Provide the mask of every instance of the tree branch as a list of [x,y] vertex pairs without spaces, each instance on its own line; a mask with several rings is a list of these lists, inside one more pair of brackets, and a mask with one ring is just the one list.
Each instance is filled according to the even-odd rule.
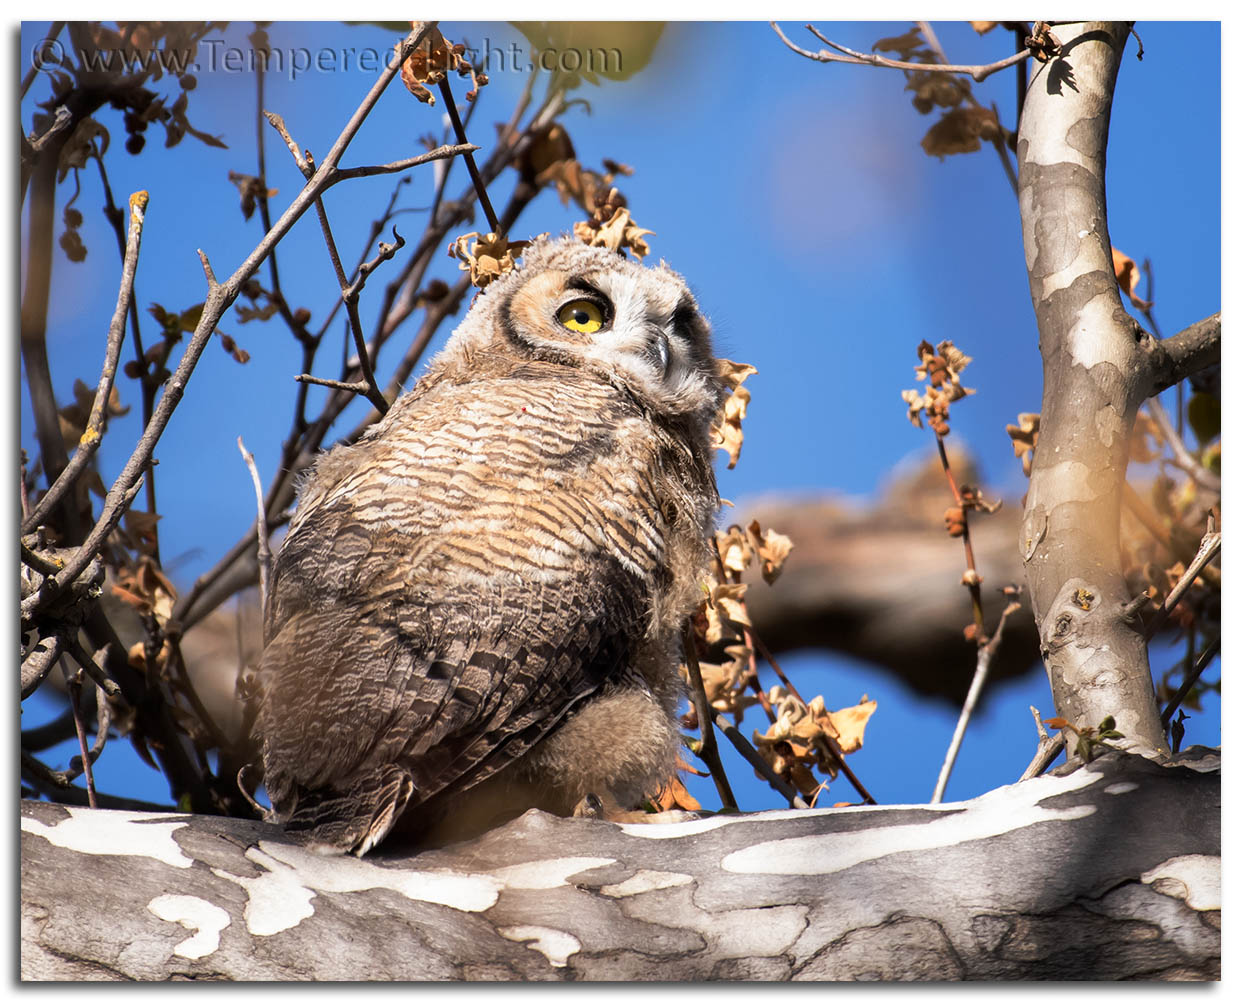
[[[1220,757],[1200,747],[1166,768],[1136,756],[1108,752],[1073,776],[1048,776],[952,805],[770,811],[661,824],[623,824],[530,813],[476,840],[421,853],[395,850],[361,859],[315,855],[274,825],[232,818],[94,812],[28,801],[21,804],[21,972],[24,979],[455,980],[559,981],[1212,979],[1221,977]],[[104,896],[79,893],[87,878]]]
[[1105,161],[1110,115],[1118,67],[1130,26],[1116,21],[1066,24],[1059,53],[1034,69],[1018,134],[1019,201],[1032,301],[1039,330],[1044,379],[1039,446],[1036,450],[1019,543],[1058,716],[1083,731],[1111,715],[1128,745],[1168,754],[1154,694],[1145,639],[1133,616],[1120,561],[1120,514],[1130,438],[1138,408],[1150,393],[1163,351],[1122,309],[1106,222]]
[[788,48],[805,58],[826,63],[842,63],[920,72],[935,72],[970,76],[979,83],[992,74],[1030,58],[1033,53],[1024,49],[994,63],[983,65],[962,65],[943,63],[913,63],[890,59],[877,55],[858,52],[833,41],[824,36],[811,23],[803,26],[836,52],[822,49],[814,52],[801,48],[788,39],[775,21],[769,21],[770,25]]
[[697,642],[692,624],[687,620],[682,637],[685,661],[690,678],[690,692],[691,702],[695,707],[701,734],[699,757],[708,765],[723,806],[736,811],[737,804],[730,787],[716,746],[711,707],[707,700],[696,650]]
[[1148,640],[1154,637],[1164,625],[1172,611],[1185,593],[1207,566],[1220,552],[1222,544],[1221,533],[1209,529],[1203,538],[1197,555],[1167,596],[1161,608],[1146,630],[1146,636]]
[[1006,623],[1010,616],[1021,607],[1019,602],[1010,602],[1003,612],[995,632],[988,642],[979,648],[974,676],[955,729],[930,802],[934,804],[941,803],[969,721],[977,704],[988,675],[989,667],[999,645]]
[[[387,66],[340,135],[323,163],[297,197],[237,270],[222,284],[217,283],[205,254],[199,252],[208,284],[208,290],[199,322],[139,442],[107,496],[103,510],[114,525],[136,493],[133,489],[182,395],[189,379],[219,320],[240,294],[242,286],[255,272],[271,250],[324,191],[338,180],[336,165],[378,98],[400,69],[401,61],[429,30],[429,25],[421,24],[400,44],[396,59]],[[69,581],[88,564],[112,525],[100,532],[106,518],[102,516],[96,528],[52,586],[52,593]],[[52,596],[46,592],[28,608],[23,602],[23,618],[33,615]],[[455,155],[455,148],[442,147],[425,155],[421,162]]]
[[130,223],[116,308],[109,329],[105,358],[86,429],[72,458],[22,525],[22,533],[31,532],[43,522],[83,471],[101,444],[107,407],[114,382],[122,343],[125,335],[127,315],[132,303],[138,256],[148,197],[147,191],[140,191],[130,197]]
[[1152,395],[1157,394],[1212,365],[1221,364],[1221,316],[1220,311],[1159,342],[1166,357],[1160,361],[1155,371]]
[[267,523],[261,479],[258,473],[253,454],[246,450],[241,436],[238,436],[237,445],[250,474],[256,495],[257,510],[256,523],[257,547],[257,557],[259,572],[260,596],[260,607],[265,617],[268,603],[272,556],[269,544]]

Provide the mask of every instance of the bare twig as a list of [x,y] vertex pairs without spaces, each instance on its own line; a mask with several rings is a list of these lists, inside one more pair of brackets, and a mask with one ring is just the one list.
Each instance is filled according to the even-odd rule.
[[256,529],[257,537],[257,555],[259,570],[260,594],[260,608],[266,616],[272,559],[272,554],[270,548],[262,485],[253,454],[246,450],[242,437],[238,435],[237,444],[251,477],[256,495],[257,511]]
[[1043,722],[1042,717],[1037,708],[1033,706],[1029,706],[1028,708],[1032,714],[1036,728],[1041,740],[1047,740],[1049,736]]
[[106,695],[115,698],[121,696],[121,691],[117,683],[107,676],[104,666],[108,656],[108,647],[97,650],[93,658],[89,656],[71,633],[66,633],[63,638],[67,652],[75,659],[82,669]]
[[[336,182],[357,178],[397,173],[435,160],[448,159],[443,156],[433,156],[434,150],[428,153],[380,165],[369,165],[339,169],[334,177]],[[454,156],[461,155],[472,161],[472,153],[481,148],[464,140],[455,145],[441,146],[438,150],[452,150]]]
[[809,23],[804,27],[837,52],[824,49],[814,52],[801,48],[788,39],[775,21],[769,21],[771,26],[787,47],[806,58],[825,63],[835,62],[921,72],[937,72],[970,76],[978,82],[999,71],[1029,58],[1033,54],[1028,50],[1015,53],[997,62],[985,65],[970,65],[913,63],[888,59],[879,55],[861,53],[834,42],[824,36]]
[[[329,254],[341,291],[340,301],[345,304],[363,378],[363,393],[382,416],[390,407],[376,381],[371,356],[362,331],[357,305],[357,298],[367,275],[382,261],[390,258],[405,242],[395,234],[396,246],[382,245],[381,253],[374,262],[361,264],[353,284],[345,274],[322,199],[316,198],[314,203]],[[399,172],[444,157],[432,155],[438,151],[432,151],[426,154],[388,164],[334,170],[331,175],[331,184],[352,178]],[[308,153],[303,155],[280,115],[265,111],[266,118],[281,135],[294,157],[297,166],[308,179],[317,175],[313,160]],[[467,143],[454,147],[439,147],[468,155],[478,148]]]
[[[49,51],[47,47],[58,37],[65,25],[64,21],[53,22],[43,40],[34,47],[33,54],[40,55]],[[44,67],[33,62],[23,78],[19,91],[19,100],[24,97],[38,74]]]
[[40,152],[51,142],[54,137],[63,132],[74,122],[74,116],[64,105],[60,105],[54,111],[52,120],[41,134],[28,140],[31,151],[36,153]]
[[930,802],[934,804],[941,803],[967,727],[987,678],[991,661],[1000,643],[1005,624],[1009,616],[1020,608],[1020,603],[1011,601],[1003,611],[995,632],[989,641],[978,650],[975,672],[958,720]]
[[109,492],[98,520],[86,539],[66,562],[65,567],[55,575],[45,578],[41,589],[21,603],[22,622],[30,622],[54,600],[64,587],[72,583],[97,555],[108,535],[112,531],[141,489],[143,478],[140,473],[137,480],[122,493]]
[[353,381],[344,381],[314,376],[306,373],[300,373],[293,378],[300,383],[323,386],[363,396],[367,396],[372,387],[365,380]]
[[73,712],[67,709],[58,716],[49,722],[22,731],[20,745],[22,749],[32,753],[43,751],[61,742],[74,735]]
[[50,513],[81,474],[101,444],[106,413],[116,374],[117,365],[126,328],[126,320],[131,304],[148,194],[140,190],[130,197],[130,223],[118,299],[109,330],[103,366],[86,428],[71,459],[22,525],[22,532],[32,532]]
[[[466,152],[464,156],[470,176],[489,224],[491,231],[499,236],[503,236],[497,217],[488,197],[485,184],[480,174],[471,152]],[[449,80],[449,76],[446,72],[441,79],[439,86],[451,122],[459,144],[467,145],[468,141],[453,97]]]
[[970,506],[965,503],[960,489],[953,474],[941,432],[934,432],[943,469],[952,491],[956,504],[962,514],[962,536],[967,566],[967,572],[964,580],[971,595],[972,611],[975,628],[975,643],[982,646],[986,641],[981,592],[981,579],[977,572],[973,549],[969,532],[969,516]]
[[364,334],[362,331],[357,302],[358,292],[357,287],[364,277],[359,275],[359,281],[352,286],[344,272],[322,198],[316,199],[315,206],[330,259],[341,290],[341,297],[346,306],[351,331],[366,389],[364,395],[381,414],[386,414],[390,406],[377,385]]
[[[1009,150],[1005,144],[1004,131],[1000,126],[1000,117],[998,107],[993,103],[992,108],[998,127],[992,141],[1015,196],[1018,191],[1018,177],[1009,155]],[[926,21],[918,21],[918,28],[942,65],[949,64],[947,56],[930,22]],[[975,95],[967,88],[965,98],[975,108],[982,107]],[[1017,60],[1021,72],[1025,73],[1026,64],[1025,59]],[[1014,55],[1030,55],[1031,51],[1020,48]]]
[[762,758],[745,737],[715,709],[709,708],[715,725],[722,731],[737,751],[792,807],[800,809],[810,807],[793,786],[776,774],[768,762]]
[[[19,548],[22,562],[44,575],[54,575],[64,568],[64,562],[58,559],[52,559],[45,557],[27,544],[26,539],[21,539]],[[38,537],[30,536],[32,540]]]
[[1037,726],[1040,732],[1041,736],[1035,755],[1020,777],[1019,781],[1031,779],[1041,775],[1061,753],[1065,746],[1065,737],[1063,731],[1058,731],[1056,735],[1049,738],[1036,709],[1032,706],[1031,711],[1035,716]]
[[1157,397],[1153,396],[1147,400],[1145,406],[1174,453],[1174,464],[1188,475],[1200,486],[1217,494],[1222,490],[1221,478],[1202,465],[1190,452],[1178,430],[1174,428],[1167,413]]
[[42,638],[27,654],[21,665],[21,699],[24,700],[36,690],[59,660],[64,650],[64,643],[59,633],[51,636]]
[[1197,555],[1166,598],[1161,608],[1146,629],[1146,639],[1150,641],[1163,627],[1172,611],[1206,566],[1219,554],[1222,544],[1221,534],[1209,527],[1209,531],[1203,537]]
[[708,765],[723,806],[728,809],[737,810],[737,804],[730,787],[717,749],[712,722],[712,712],[707,700],[696,650],[697,643],[692,624],[688,620],[683,633],[683,650],[690,678],[691,698],[695,706],[701,733],[701,740],[698,752],[700,758]]
[[[304,349],[304,375],[297,377],[301,384],[318,383],[340,391],[330,396],[318,418],[308,424],[302,419],[305,390],[299,392],[299,408],[266,497],[269,526],[274,529],[293,500],[292,477],[303,469],[322,444],[339,415],[365,386],[343,381],[321,379],[310,374],[308,356]],[[455,201],[445,203],[435,215],[398,276],[387,286],[368,352],[374,360],[380,347],[421,304],[418,294],[425,271],[451,228],[468,217],[478,193],[471,183]],[[255,538],[253,528],[179,598],[173,616],[186,628],[201,620],[237,589],[254,583],[257,573],[252,563]],[[385,392],[395,399],[444,319],[455,312],[471,286],[467,275],[445,297],[428,305],[426,318]],[[499,143],[479,170],[485,181],[494,180],[564,108],[564,92],[556,91],[547,96],[518,137]],[[519,181],[499,222],[506,231],[541,189]],[[354,441],[372,422],[377,413],[372,410],[342,441]],[[514,115],[513,128],[521,116]]]
[[[430,27],[421,22],[400,45],[394,59],[376,81],[343,130],[312,179],[232,276],[223,285],[217,282],[206,255],[198,251],[209,286],[200,320],[176,370],[171,377],[156,409],[139,442],[107,496],[104,506],[105,514],[62,574],[57,576],[52,592],[69,581],[87,565],[106,535],[134,496],[132,492],[173,411],[180,401],[189,378],[219,320],[241,292],[241,288],[293,225],[324,191],[339,180],[336,165],[381,94],[395,76],[408,52],[421,41]],[[52,596],[45,588],[42,597],[33,596],[29,607],[23,602],[23,618],[33,614]],[[442,147],[416,159],[422,163],[455,155],[458,151],[450,147]],[[23,325],[23,345],[34,340],[35,331]],[[109,517],[114,520],[103,532],[99,531]]]
[[91,808],[98,808],[94,785],[91,755],[87,747],[85,730],[81,719],[80,708],[78,704],[82,686],[74,677],[68,666],[62,663],[62,669],[68,689],[68,697],[80,750],[82,768],[85,773],[88,803]]
[[[825,742],[836,759],[838,768],[864,800],[865,803],[876,804],[876,801],[854,773],[848,764],[838,742],[827,731],[822,731]],[[757,633],[751,634],[756,649],[774,670],[784,686],[793,696],[806,705],[796,688],[783,671]]]
[[1220,647],[1220,639],[1218,635],[1201,653],[1192,670],[1188,672],[1181,686],[1165,708],[1161,715],[1161,722],[1167,729],[1174,713],[1183,700],[1219,651]]

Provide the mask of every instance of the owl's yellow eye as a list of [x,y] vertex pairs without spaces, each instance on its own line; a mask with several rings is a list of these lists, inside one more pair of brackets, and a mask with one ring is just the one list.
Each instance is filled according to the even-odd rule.
[[603,316],[598,304],[588,299],[578,299],[570,302],[561,307],[557,314],[558,321],[569,330],[587,334],[592,334],[599,331],[603,326]]

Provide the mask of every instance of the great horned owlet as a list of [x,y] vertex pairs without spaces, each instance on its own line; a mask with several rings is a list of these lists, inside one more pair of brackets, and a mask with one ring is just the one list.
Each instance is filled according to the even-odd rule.
[[365,853],[393,830],[433,842],[473,833],[534,807],[566,816],[593,793],[605,804],[633,807],[675,773],[679,744],[681,629],[696,600],[718,502],[708,432],[723,396],[707,324],[681,277],[665,267],[649,268],[575,241],[543,239],[526,249],[522,266],[487,287],[422,379],[359,442],[323,454],[305,483],[275,566],[258,677],[256,731],[273,818],[305,831],[319,850]]

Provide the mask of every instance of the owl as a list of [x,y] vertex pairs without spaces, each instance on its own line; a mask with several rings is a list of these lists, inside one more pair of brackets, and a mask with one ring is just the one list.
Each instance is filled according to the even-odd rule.
[[360,441],[325,452],[299,490],[298,505],[275,563],[256,687],[256,743],[273,819],[303,832],[318,851],[363,854],[392,833],[432,846],[470,836],[535,807],[564,816],[635,807],[675,773],[679,750],[681,632],[696,603],[718,505],[709,430],[726,393],[712,352],[710,328],[683,280],[665,266],[651,268],[571,239],[540,239],[526,250],[521,266],[483,290],[423,378]]

